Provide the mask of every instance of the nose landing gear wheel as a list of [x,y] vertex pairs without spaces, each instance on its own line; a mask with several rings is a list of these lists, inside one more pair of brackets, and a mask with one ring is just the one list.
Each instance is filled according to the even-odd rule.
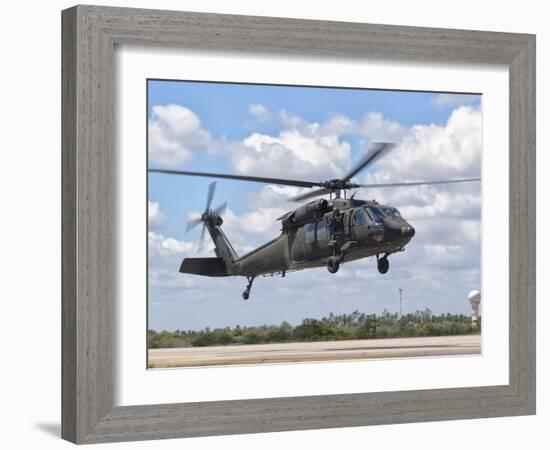
[[251,292],[247,289],[243,292],[242,296],[244,300],[248,300],[250,293]]
[[340,260],[339,258],[335,256],[331,256],[328,260],[327,264],[327,268],[329,272],[334,274],[335,273],[339,270],[340,264]]
[[389,268],[389,261],[386,256],[383,257],[378,259],[377,263],[377,267],[380,274],[384,274],[388,272]]

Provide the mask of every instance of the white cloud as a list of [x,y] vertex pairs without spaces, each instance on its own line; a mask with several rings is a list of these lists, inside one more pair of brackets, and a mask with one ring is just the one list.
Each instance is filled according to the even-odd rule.
[[310,130],[306,133],[302,130],[295,129],[281,131],[278,136],[271,136],[266,134],[254,133],[239,143],[233,144],[231,148],[231,162],[238,173],[304,179],[314,181],[340,176],[350,167],[351,157],[351,148],[349,143],[341,140],[335,135],[316,135],[313,129],[318,124],[310,124]]
[[322,134],[350,135],[354,135],[366,138],[372,142],[386,142],[399,143],[408,132],[408,128],[403,126],[397,122],[387,119],[381,113],[375,112],[370,112],[365,114],[360,120],[354,120],[342,114],[335,114],[326,122],[321,125],[320,130]]
[[368,136],[373,141],[383,141],[398,143],[408,131],[408,129],[397,122],[386,119],[381,113],[369,113],[364,116],[362,120],[358,125],[358,133],[364,136]]
[[433,101],[433,104],[438,107],[444,107],[455,108],[464,105],[476,104],[480,102],[481,98],[481,95],[459,94],[438,94]]
[[[299,129],[303,132],[308,133],[308,126],[312,124],[302,118],[298,115],[283,109],[278,111],[276,116],[278,122],[283,128],[288,129]],[[318,127],[318,123],[312,123],[316,129]]]
[[162,235],[151,230],[148,235],[149,249],[153,255],[164,257],[165,256],[185,256],[188,254],[193,252],[195,247],[193,243],[184,241],[180,241],[176,239]]
[[479,189],[472,191],[471,187],[460,186],[455,188],[436,186],[418,186],[393,189],[378,189],[375,193],[368,189],[368,198],[372,197],[381,199],[385,202],[399,206],[401,213],[412,220],[431,218],[451,217],[456,218],[478,218],[481,204],[481,199]]
[[151,162],[163,167],[180,167],[191,160],[193,152],[206,148],[212,141],[209,133],[202,128],[199,118],[194,112],[187,108],[176,104],[154,106],[149,124],[149,158]]
[[481,240],[481,225],[480,220],[466,220],[461,222],[460,226],[461,226],[464,237],[472,244],[479,245]]
[[248,110],[255,120],[259,122],[266,122],[270,120],[271,118],[271,114],[270,112],[264,105],[260,104],[250,104]]
[[463,106],[453,111],[447,123],[443,126],[433,124],[413,126],[408,134],[402,140],[400,145],[377,164],[381,170],[366,175],[365,182],[431,180],[473,177],[479,177],[481,172],[481,160],[482,130],[481,111],[476,108]]
[[262,235],[270,235],[275,238],[281,228],[280,222],[275,219],[279,218],[285,211],[278,208],[265,207],[258,210],[246,213],[241,216],[241,225],[245,233],[254,233]]
[[283,212],[283,213],[295,208],[296,204],[288,201],[290,200],[287,199],[309,191],[309,188],[302,188],[291,186],[265,185],[259,192],[247,196],[246,201],[249,208],[255,210],[266,206],[267,205],[272,208],[276,208]]
[[148,218],[149,228],[152,230],[158,229],[164,222],[165,218],[165,214],[161,211],[160,206],[158,202],[148,201]]
[[279,177],[291,177],[314,181],[340,177],[351,167],[351,144],[344,139],[347,136],[361,137],[363,143],[377,141],[399,142],[408,134],[408,129],[378,113],[373,112],[365,114],[360,120],[354,120],[343,114],[334,114],[325,122],[310,122],[293,113],[283,110],[273,114],[261,104],[250,105],[249,112],[259,120],[275,119],[282,129],[277,135],[254,133],[240,141],[226,144],[226,150],[236,171],[240,173]]
[[[194,279],[182,277],[179,271],[180,264],[184,258],[192,254],[195,247],[194,243],[182,241],[151,231],[148,234],[148,255],[149,259],[148,274],[150,287],[154,289],[165,289],[169,288],[182,289],[186,288],[194,284]],[[155,301],[159,297],[153,295],[149,300]]]
[[326,122],[320,123],[307,121],[295,114],[280,109],[275,115],[260,103],[249,105],[249,113],[259,122],[267,122],[274,118],[284,128],[276,135],[254,133],[239,141],[227,142],[224,137],[214,140],[208,132],[203,129],[199,118],[194,112],[184,106],[173,104],[154,106],[149,124],[149,159],[158,166],[176,168],[183,166],[191,160],[194,152],[206,149],[225,148],[236,171],[240,173],[255,174],[267,176],[281,176],[281,168],[288,177],[308,178],[315,181],[342,176],[351,167],[351,145],[342,138],[348,136],[358,136],[371,141],[382,141],[399,142],[408,131],[397,122],[384,118],[382,114],[372,112],[366,114],[358,121],[341,114],[334,114]]

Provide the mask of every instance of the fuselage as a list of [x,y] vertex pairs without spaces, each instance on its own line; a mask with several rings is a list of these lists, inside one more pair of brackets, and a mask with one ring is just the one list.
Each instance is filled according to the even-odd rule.
[[335,199],[327,203],[327,210],[312,220],[294,227],[283,227],[281,234],[274,239],[235,260],[230,270],[233,275],[255,276],[323,266],[327,264],[327,260],[335,253],[335,247],[343,254],[342,262],[347,262],[379,254],[388,255],[402,250],[414,235],[414,229],[399,213],[395,208],[368,201],[349,199]]

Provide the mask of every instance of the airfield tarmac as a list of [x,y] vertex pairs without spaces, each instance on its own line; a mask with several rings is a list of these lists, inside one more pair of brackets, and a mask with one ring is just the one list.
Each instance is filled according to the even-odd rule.
[[149,349],[148,363],[150,368],[189,367],[221,365],[248,364],[262,364],[343,360],[360,360],[380,358],[394,358],[451,355],[481,354],[481,335],[467,335],[465,336],[450,336],[380,339],[340,341],[249,345],[177,348]]

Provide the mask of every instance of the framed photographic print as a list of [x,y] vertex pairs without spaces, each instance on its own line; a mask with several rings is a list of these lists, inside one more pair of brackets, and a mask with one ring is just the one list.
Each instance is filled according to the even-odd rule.
[[535,79],[535,38],[531,35],[84,6],[63,10],[63,438],[80,443],[201,436],[528,414],[535,412]]
[[[147,79],[148,121],[148,223],[148,292],[149,368],[350,359],[481,353],[480,316],[470,317],[469,292],[479,299],[481,251],[481,95],[298,86],[183,81]],[[218,184],[225,197],[216,204],[215,195]],[[367,171],[366,184],[353,181]],[[184,230],[181,216],[190,218]],[[390,259],[398,265],[389,273]],[[408,312],[403,315],[403,294]],[[398,258],[406,249],[413,254]],[[416,181],[402,182],[404,176]]]

